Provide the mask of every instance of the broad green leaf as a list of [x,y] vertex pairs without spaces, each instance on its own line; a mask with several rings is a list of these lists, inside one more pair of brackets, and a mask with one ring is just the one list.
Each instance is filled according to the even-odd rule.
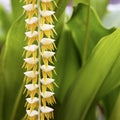
[[4,85],[3,78],[4,80],[3,73],[0,73],[0,120],[3,120],[3,111],[4,105],[3,107],[4,95]]
[[[91,106],[93,105],[99,94],[101,87],[105,81],[107,76],[109,75],[111,70],[115,64],[115,62],[118,58],[120,54],[120,32],[120,28],[113,33],[111,35],[107,36],[100,40],[100,41],[95,48],[92,53],[88,61],[84,67],[80,70],[78,75],[72,85],[68,91],[68,92],[65,98],[58,117],[57,120],[80,120],[85,120],[89,111]],[[113,74],[116,75],[118,74],[117,70],[116,73]],[[113,83],[111,87],[115,85]],[[119,83],[119,78],[118,80],[118,85]],[[111,79],[108,80],[111,81]]]
[[120,57],[118,57],[115,61],[112,67],[111,68],[111,69],[105,79],[104,82],[99,91],[99,93],[96,98],[95,101],[97,101],[101,98],[104,97],[103,102],[104,102],[105,114],[106,119],[109,118],[110,114],[111,116],[112,110],[116,101],[116,98],[118,94],[119,90],[117,87],[119,87],[120,83],[119,80],[120,76],[119,72],[120,64],[119,65],[120,61]]
[[[116,88],[110,92],[103,98],[101,106],[103,107],[103,109],[105,117],[106,120],[110,120],[109,119],[112,113],[115,106],[115,104],[118,98],[119,94],[120,91],[118,90],[120,90],[118,86],[117,88]],[[107,86],[106,85],[106,87],[107,87]]]
[[111,111],[112,111],[111,115],[109,119],[110,120],[119,120],[120,118],[120,112],[119,114],[120,108],[120,92],[119,94],[114,107]]
[[[85,46],[84,42],[85,38],[86,27],[87,23],[87,18],[88,6],[83,4],[79,4],[74,11],[73,15],[71,19],[68,23],[69,24],[67,24],[70,29],[72,33],[72,35],[74,39],[74,41],[78,49],[81,56],[83,57],[83,47]],[[89,56],[94,47],[100,39],[101,38],[106,35],[109,34],[115,30],[113,29],[109,30],[103,27],[94,9],[92,7],[91,9],[90,17],[89,20],[90,18],[89,34],[89,38],[87,48],[87,57]]]
[[85,120],[97,120],[96,111],[96,107],[97,109],[96,105],[93,105],[88,112],[88,113]]
[[[20,102],[23,103],[20,100],[22,93],[22,88],[21,88],[23,81],[23,69],[21,67],[23,63],[22,53],[23,51],[23,46],[25,42],[24,39],[24,17],[22,16],[14,23],[10,29],[8,34],[7,39],[5,46],[3,60],[2,59],[3,68],[5,79],[5,91],[4,108],[4,120],[16,120],[15,119],[18,120],[22,119],[19,117],[17,118],[15,117],[18,116],[20,114],[22,115],[23,111],[24,111],[24,107],[23,106],[18,106]],[[18,112],[19,109],[19,113]],[[22,110],[21,108],[22,107]]]
[[[0,68],[1,68],[0,71],[0,120],[3,120],[3,112],[4,114],[3,110],[4,106],[3,107],[4,95],[4,91],[5,87],[4,84],[5,86],[4,81],[4,75],[3,74],[1,62],[0,61]],[[0,56],[0,60],[1,61],[1,57],[3,56]]]
[[76,6],[80,3],[88,3],[88,0],[73,0],[73,6]]
[[21,2],[19,1],[21,0],[11,0],[12,9],[13,19],[14,20],[21,16],[21,15],[23,12],[23,8],[22,8],[24,0]]
[[71,32],[65,27],[64,31],[62,31],[62,34],[61,34],[59,42],[57,51],[56,55],[57,59],[56,66],[56,71],[57,73],[56,80],[59,87],[60,88],[57,88],[56,94],[57,98],[61,104],[63,100],[67,91],[67,90],[73,81],[75,76],[78,71],[80,67],[80,61],[79,57],[80,58],[77,50],[74,44],[73,39],[71,35]]
[[57,21],[55,21],[55,26],[57,33],[57,39],[58,41],[60,36],[59,36],[61,33],[65,22],[65,18],[64,13],[65,9],[69,2],[69,0],[63,1],[65,0],[58,0],[56,1],[57,5],[57,8],[55,5],[55,11],[56,11],[55,15],[57,19]]
[[91,5],[96,11],[97,12],[99,17],[102,18],[103,16],[106,12],[106,8],[110,1],[110,0],[74,0],[73,2],[73,6],[77,6],[79,3],[83,3],[88,4],[89,2],[90,1]]
[[94,7],[98,14],[101,19],[106,12],[107,5],[109,4],[110,0],[91,0],[92,7]]
[[118,53],[118,56],[116,60],[114,61],[113,65],[109,71],[108,75],[106,77],[103,85],[102,85],[98,95],[98,99],[112,91],[120,85],[119,77],[120,78],[119,72],[120,64],[119,65],[120,61],[120,58]]
[[62,13],[63,14],[66,7],[69,1],[70,0],[58,0],[57,6],[59,7],[56,7],[56,11],[55,9],[56,13],[56,16],[59,21],[60,16],[61,17],[62,17]]

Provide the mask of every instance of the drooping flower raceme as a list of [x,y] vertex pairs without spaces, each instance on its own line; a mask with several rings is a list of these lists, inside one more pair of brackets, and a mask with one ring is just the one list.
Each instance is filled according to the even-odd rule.
[[25,24],[26,22],[26,30],[25,34],[27,43],[25,47],[24,45],[25,55],[23,67],[25,67],[26,71],[25,73],[24,71],[25,76],[24,78],[25,84],[26,102],[25,107],[26,105],[26,114],[25,119],[28,120],[43,120],[48,119],[46,120],[52,119],[54,118],[52,105],[56,102],[54,96],[54,88],[53,86],[55,82],[53,78],[52,77],[53,72],[55,73],[54,61],[55,59],[55,53],[54,51],[56,47],[55,45],[54,34],[56,34],[55,30],[54,29],[54,20],[56,20],[55,13],[53,9],[56,5],[55,1],[53,0],[25,0],[25,4],[23,7],[24,10],[26,15]]

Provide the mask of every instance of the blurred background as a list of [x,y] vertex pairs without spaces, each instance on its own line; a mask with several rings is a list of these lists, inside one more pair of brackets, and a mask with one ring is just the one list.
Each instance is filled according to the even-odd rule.
[[120,3],[120,0],[111,0],[110,2],[111,4],[115,4]]
[[10,12],[11,10],[11,5],[10,0],[0,0],[0,4],[2,4],[5,8],[6,10]]
[[[0,4],[2,4],[9,13],[11,10],[11,5],[10,0],[0,0]],[[110,4],[120,4],[120,0],[110,0]]]

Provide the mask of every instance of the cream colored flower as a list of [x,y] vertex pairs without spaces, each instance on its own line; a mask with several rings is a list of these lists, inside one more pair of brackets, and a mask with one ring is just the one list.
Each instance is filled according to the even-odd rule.
[[54,118],[54,114],[53,113],[54,109],[50,107],[49,108],[49,104],[51,106],[56,103],[54,96],[54,87],[55,81],[52,77],[53,71],[55,74],[55,68],[54,64],[55,56],[55,51],[54,51],[56,47],[55,44],[54,34],[56,34],[54,22],[54,20],[57,20],[55,16],[55,12],[53,9],[53,2],[55,6],[56,4],[54,0],[25,0],[25,4],[23,7],[24,10],[26,15],[25,24],[26,22],[26,30],[25,34],[26,46],[24,47],[25,55],[23,67],[24,67],[26,71],[24,72],[25,78],[24,76],[25,85],[26,101],[25,105],[26,109],[26,113],[25,120],[49,120]]

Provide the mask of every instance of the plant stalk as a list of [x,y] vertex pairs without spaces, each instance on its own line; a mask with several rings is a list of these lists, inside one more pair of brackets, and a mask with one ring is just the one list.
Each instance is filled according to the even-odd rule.
[[40,44],[40,0],[38,0],[37,4],[38,6],[38,48],[39,46],[38,53],[39,62],[38,65],[38,70],[39,74],[38,78],[39,92],[39,100],[38,113],[38,120],[42,119],[40,117],[40,115],[41,101],[41,94],[40,96],[41,92],[41,82],[40,84],[41,76],[40,70],[41,62],[41,57],[40,53],[41,49]]
[[89,33],[90,21],[90,17],[91,9],[90,11],[91,7],[91,0],[88,0],[88,9],[87,18],[86,29],[84,42],[83,47],[83,51],[82,62],[82,66],[86,63],[87,55],[88,44],[89,38]]

